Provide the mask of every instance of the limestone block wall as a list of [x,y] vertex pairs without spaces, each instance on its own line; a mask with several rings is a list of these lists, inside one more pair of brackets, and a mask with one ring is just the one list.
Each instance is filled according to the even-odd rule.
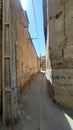
[[[54,99],[58,102],[66,106],[73,108],[73,1],[71,0],[48,0],[48,4],[47,9],[48,7],[47,18],[48,24],[47,29],[49,33],[47,35],[47,57],[49,57],[47,63],[47,70],[51,69],[51,76],[52,82],[51,82],[53,87],[54,93]],[[50,58],[50,63],[49,61]],[[48,74],[50,74],[49,72]]]
[[[29,23],[26,12],[24,12],[21,6],[20,1],[21,0],[11,0],[10,6],[11,8],[11,18],[12,26],[11,24],[12,30],[12,36],[13,34],[11,41],[12,39],[15,44],[15,50],[13,50],[13,56],[15,51],[16,53],[16,61],[17,75],[17,89],[19,93],[24,88],[26,83],[30,78],[31,76],[39,71],[40,67],[40,61],[39,57],[38,57],[33,45],[30,35],[28,31],[28,25]],[[2,90],[3,89],[2,86],[2,17],[3,19],[2,10],[2,0],[0,0],[0,111],[1,113],[2,106],[2,102],[3,98],[2,100],[3,95]],[[15,79],[16,75],[14,75],[14,77]],[[16,83],[14,83],[15,85],[16,87]]]
[[26,82],[30,79],[31,75],[32,75],[38,72],[39,70],[39,59],[34,48],[30,35],[28,31],[28,26],[29,22],[27,17],[26,12],[24,12],[20,4],[20,1],[16,0],[12,0],[12,15],[13,25],[15,32],[15,37],[16,43],[15,47],[16,51],[16,58],[17,74],[17,81],[18,91],[24,90],[23,89],[25,86]]

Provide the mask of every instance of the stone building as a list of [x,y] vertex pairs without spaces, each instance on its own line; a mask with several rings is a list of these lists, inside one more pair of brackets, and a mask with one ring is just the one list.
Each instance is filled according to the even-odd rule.
[[42,56],[40,59],[40,67],[41,71],[46,71],[46,56]]
[[[73,35],[73,1],[71,0],[46,0],[48,1],[43,0],[43,3],[47,2],[46,3],[48,4],[43,4],[44,6],[44,16],[47,15],[44,18],[44,21],[47,20],[47,22],[45,26],[47,27],[47,45],[46,43],[47,48],[46,65],[46,75],[47,77],[50,81],[53,88],[54,94],[54,99],[59,103],[63,105],[68,107],[73,108]],[[48,13],[45,13],[46,12]],[[46,18],[48,19],[45,19]]]
[[10,0],[6,1],[4,0],[0,0],[0,111],[2,115],[3,116],[0,116],[3,121],[8,121],[6,122],[12,121],[16,118],[17,114],[17,100],[20,93],[26,86],[27,82],[29,81],[31,77],[39,71],[40,67],[39,59],[36,52],[32,42],[32,40],[28,30],[29,22],[27,15],[27,13],[23,10],[21,5],[20,0]]

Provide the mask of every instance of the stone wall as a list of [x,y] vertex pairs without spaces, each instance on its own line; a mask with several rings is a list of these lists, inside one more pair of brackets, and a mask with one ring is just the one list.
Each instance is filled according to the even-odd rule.
[[3,105],[1,105],[2,103],[2,0],[0,0],[0,113],[2,108],[1,106]]
[[0,27],[0,112],[1,110],[2,98],[2,29]]
[[[73,108],[73,35],[73,1],[71,0],[48,0],[48,4],[47,4],[48,9],[47,16],[48,17],[47,24],[48,25],[47,28],[48,28],[47,31],[47,58],[47,71],[49,76],[50,72],[51,72],[51,82],[53,87],[54,93],[54,99],[58,102],[66,106],[71,107]],[[48,71],[50,68],[51,70],[52,71]]]
[[33,74],[37,73],[39,70],[39,59],[34,48],[30,35],[28,31],[29,22],[27,16],[26,12],[24,11],[23,10],[19,2],[20,1],[14,0],[12,2],[12,12],[13,26],[15,31],[16,45],[16,57],[17,73],[17,81],[18,91],[22,91],[25,86],[25,85]]
[[[10,106],[9,108],[8,106],[8,102],[9,103],[6,97],[5,95],[5,105],[7,105],[7,107],[5,107],[5,113],[3,114],[7,114],[7,118],[10,118],[10,115],[14,114],[13,115],[12,117],[15,117],[16,113],[15,113],[17,101],[17,89],[19,95],[19,92],[25,88],[26,84],[31,78],[35,74],[40,70],[40,61],[39,57],[38,57],[32,42],[31,37],[28,30],[29,21],[27,15],[25,11],[24,12],[21,6],[20,1],[21,0],[12,0],[10,1],[11,13],[11,19],[10,17],[11,23],[9,27],[11,27],[11,32],[12,36],[10,40],[12,40],[11,43],[11,58],[12,78],[12,93],[13,91],[12,98],[13,100],[12,104],[9,104]],[[0,113],[2,113],[3,109],[2,106],[3,94],[2,89],[3,91],[2,84],[2,34],[3,30],[2,25],[2,17],[3,19],[2,12],[2,1],[0,0]],[[17,74],[17,86],[16,83],[16,72]],[[7,71],[9,72],[9,68],[8,70],[6,70],[7,68],[5,70],[7,75]],[[7,112],[11,113],[9,116],[7,113]],[[8,84],[8,77],[6,80]],[[16,59],[16,64],[15,63],[15,57]],[[10,86],[6,86],[4,87],[8,87]],[[12,101],[12,100],[8,100],[11,101]],[[1,119],[1,114],[0,116]],[[16,66],[15,68],[15,64]],[[8,66],[4,66],[6,67]],[[16,71],[17,69],[17,73]],[[11,112],[12,110],[12,114]]]

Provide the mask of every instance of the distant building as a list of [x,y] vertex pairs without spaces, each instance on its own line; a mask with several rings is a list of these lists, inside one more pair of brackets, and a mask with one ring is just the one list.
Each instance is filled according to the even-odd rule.
[[44,57],[41,57],[40,62],[40,68],[42,71],[46,71],[46,56],[42,56]]

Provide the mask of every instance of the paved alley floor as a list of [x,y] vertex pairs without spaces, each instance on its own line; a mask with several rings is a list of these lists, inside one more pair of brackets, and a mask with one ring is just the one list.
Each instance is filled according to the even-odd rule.
[[50,86],[47,86],[45,74],[40,73],[39,75],[38,73],[38,75],[25,90],[22,95],[19,102],[19,120],[18,122],[12,130],[73,130],[73,121],[55,104],[53,102],[50,97],[48,91],[48,87]]

